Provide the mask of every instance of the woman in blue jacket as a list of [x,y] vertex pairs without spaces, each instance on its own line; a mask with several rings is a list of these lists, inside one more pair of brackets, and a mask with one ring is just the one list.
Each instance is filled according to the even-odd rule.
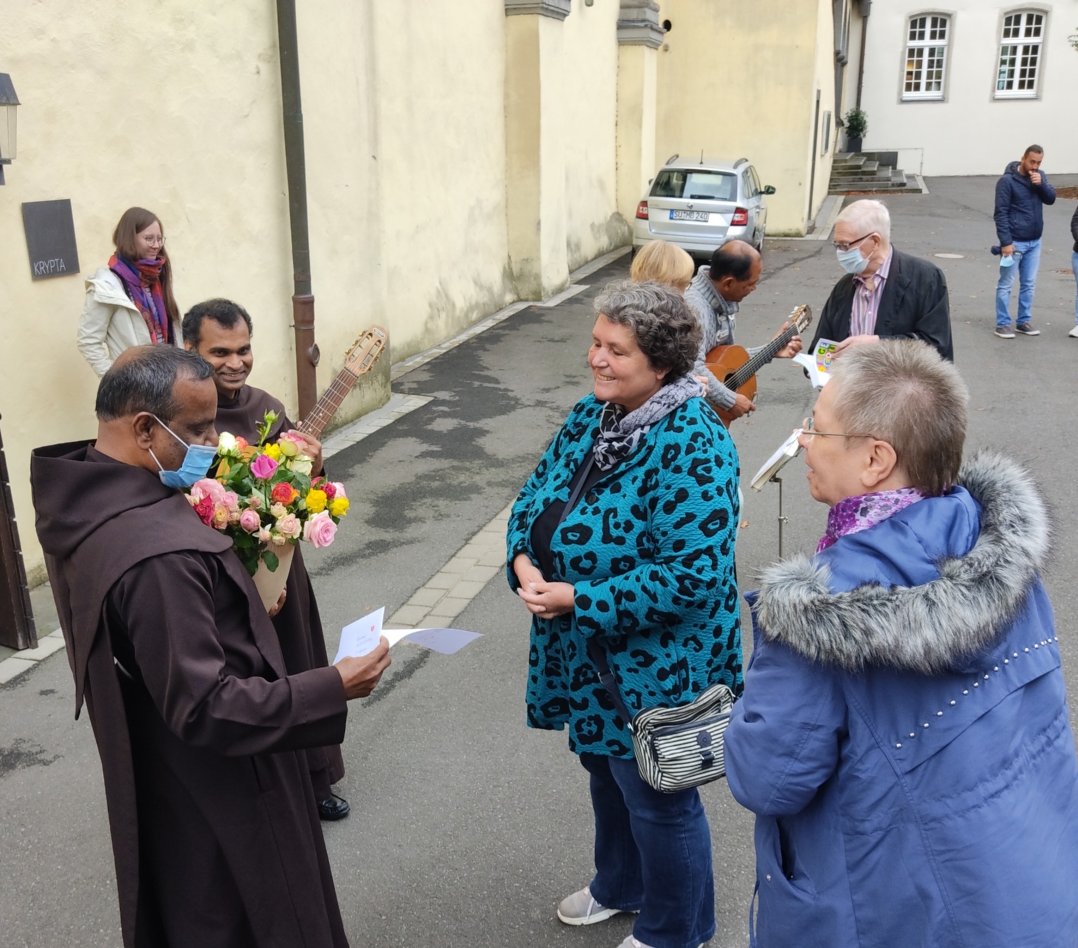
[[557,917],[568,925],[590,925],[622,912],[640,913],[622,948],[693,948],[710,939],[715,929],[710,833],[697,790],[657,793],[639,776],[626,723],[616,713],[588,652],[589,641],[607,658],[628,711],[687,703],[716,682],[741,690],[741,653],[734,565],[738,471],[735,449],[723,425],[701,397],[701,384],[690,376],[700,336],[696,320],[680,295],[654,282],[611,286],[596,302],[597,317],[588,356],[595,392],[577,403],[525,485],[512,510],[508,533],[508,578],[532,616],[526,719],[532,728],[568,729],[570,746],[588,772],[595,819],[595,874],[590,884],[561,901]]
[[966,390],[955,369],[920,342],[886,341],[851,351],[835,368],[801,434],[811,495],[831,508],[815,558],[798,557],[768,568],[753,603],[754,649],[742,697],[726,735],[726,772],[734,798],[756,813],[758,911],[750,916],[752,944],[762,947],[1047,948],[1078,943],[1078,768],[1051,608],[1039,576],[1047,557],[1049,527],[1044,504],[1026,472],[1002,457],[982,453],[960,468],[966,421]]

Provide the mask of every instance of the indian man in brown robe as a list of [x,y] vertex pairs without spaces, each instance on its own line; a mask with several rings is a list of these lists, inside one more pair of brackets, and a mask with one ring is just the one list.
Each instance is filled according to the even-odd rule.
[[209,365],[192,353],[170,347],[139,347],[124,353],[102,379],[97,396],[97,440],[36,449],[30,471],[38,529],[75,681],[76,715],[86,701],[102,763],[125,948],[249,948],[347,945],[303,751],[342,740],[348,699],[370,694],[389,661],[385,642],[367,656],[288,675],[276,634],[251,580],[226,536],[202,524],[179,488],[196,480],[212,460],[199,449],[216,445],[216,394]]
[[[281,402],[265,391],[246,384],[253,366],[252,321],[244,308],[227,299],[213,299],[195,305],[183,318],[184,347],[197,353],[212,366],[214,382],[218,393],[217,430],[257,443],[258,429],[268,410],[277,413],[277,420],[269,434],[272,441],[282,432],[295,430]],[[324,667],[328,662],[325,640],[313,588],[298,545],[289,574],[283,603],[273,619],[289,674]],[[321,820],[338,820],[347,816],[350,808],[346,800],[330,788],[344,777],[344,762],[339,744],[307,750],[309,770]],[[299,432],[294,432],[307,441],[316,474],[322,470],[321,446],[318,441]]]

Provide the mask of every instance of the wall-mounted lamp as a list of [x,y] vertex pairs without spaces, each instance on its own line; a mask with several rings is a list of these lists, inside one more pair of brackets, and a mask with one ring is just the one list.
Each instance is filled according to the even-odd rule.
[[3,166],[9,164],[16,156],[16,109],[20,105],[9,74],[0,73],[0,185],[5,184]]

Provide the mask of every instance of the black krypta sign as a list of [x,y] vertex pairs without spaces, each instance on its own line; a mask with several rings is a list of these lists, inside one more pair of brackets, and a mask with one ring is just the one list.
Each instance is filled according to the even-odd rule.
[[22,203],[22,210],[24,228],[30,263],[32,279],[36,280],[78,274],[79,268],[71,204],[69,199]]

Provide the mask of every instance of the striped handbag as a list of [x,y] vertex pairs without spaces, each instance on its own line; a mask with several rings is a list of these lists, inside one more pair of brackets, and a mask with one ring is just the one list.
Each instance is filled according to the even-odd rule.
[[588,653],[623,720],[627,721],[641,778],[657,791],[672,793],[707,783],[725,776],[724,749],[724,733],[729,723],[734,699],[732,690],[724,684],[712,685],[690,703],[681,706],[647,708],[630,717],[625,707],[603,648],[593,639],[588,639]]

